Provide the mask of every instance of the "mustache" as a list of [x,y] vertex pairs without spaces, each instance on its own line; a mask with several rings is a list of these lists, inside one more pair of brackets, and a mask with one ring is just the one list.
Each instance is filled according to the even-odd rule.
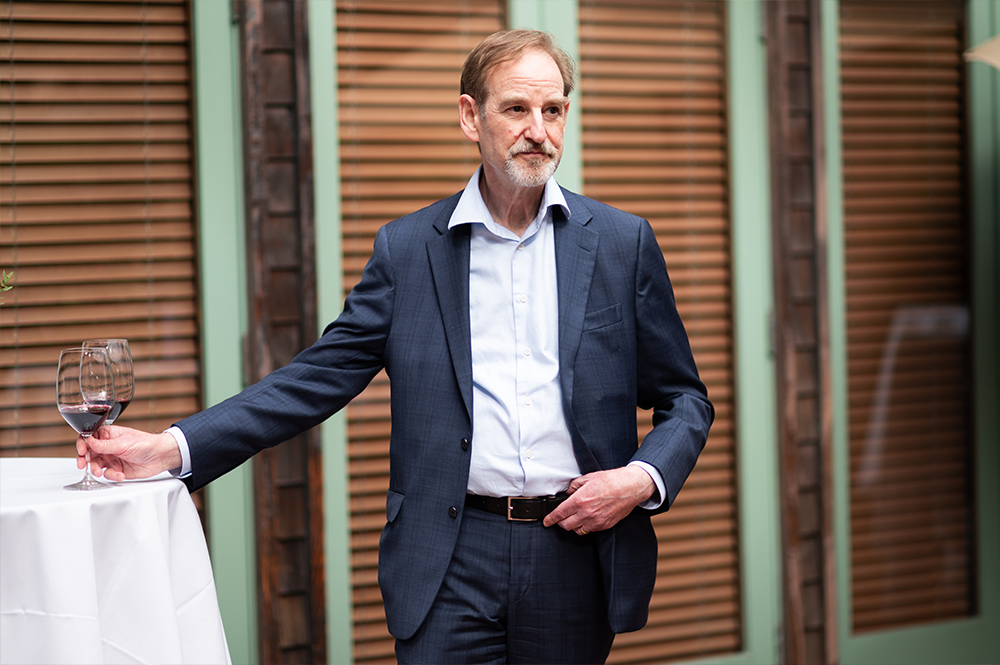
[[520,140],[509,149],[508,156],[513,157],[522,153],[531,153],[540,152],[549,157],[555,157],[557,152],[554,146],[548,141],[541,143],[537,143],[526,140]]

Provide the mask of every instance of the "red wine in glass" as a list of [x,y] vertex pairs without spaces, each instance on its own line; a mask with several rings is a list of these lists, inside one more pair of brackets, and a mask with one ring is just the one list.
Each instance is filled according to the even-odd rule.
[[117,399],[111,408],[111,412],[108,415],[107,424],[109,425],[118,419],[119,417],[132,400],[128,399]]
[[[86,440],[103,424],[115,403],[115,385],[113,372],[107,349],[96,347],[84,348],[63,349],[60,354],[56,385],[57,408],[64,419]],[[109,488],[113,486],[99,481],[92,475],[90,468],[90,452],[87,448],[85,474],[81,481],[65,486],[68,490],[92,490]]]
[[101,405],[82,404],[61,406],[59,411],[63,418],[69,424],[80,434],[91,434],[102,425],[114,408]]
[[120,417],[129,404],[131,400],[128,399],[124,400],[116,400],[115,404],[112,406],[105,423],[101,424],[111,424]]

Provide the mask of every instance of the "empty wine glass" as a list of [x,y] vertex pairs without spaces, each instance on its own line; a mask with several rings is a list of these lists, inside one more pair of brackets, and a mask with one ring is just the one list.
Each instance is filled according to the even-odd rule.
[[[60,354],[56,385],[58,410],[67,423],[86,439],[103,424],[115,403],[114,376],[106,348],[95,347],[87,348],[79,347],[62,350]],[[112,487],[95,479],[90,470],[90,453],[88,448],[86,455],[85,477],[80,481],[64,487],[69,490],[92,490]]]
[[103,424],[111,425],[118,419],[130,403],[134,395],[134,372],[132,358],[128,341],[124,339],[96,339],[83,342],[83,348],[106,348],[114,377],[115,402],[110,413]]

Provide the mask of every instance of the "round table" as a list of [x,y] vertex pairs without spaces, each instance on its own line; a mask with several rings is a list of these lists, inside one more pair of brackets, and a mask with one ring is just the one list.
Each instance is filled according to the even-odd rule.
[[87,492],[66,491],[62,487],[83,477],[74,459],[2,458],[0,466],[0,663],[230,663],[206,542],[199,517],[185,484],[167,474],[145,481],[115,483],[111,489]]

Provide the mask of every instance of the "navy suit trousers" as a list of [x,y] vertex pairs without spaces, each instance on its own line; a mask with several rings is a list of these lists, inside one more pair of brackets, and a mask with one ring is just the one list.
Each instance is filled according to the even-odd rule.
[[595,539],[593,535],[580,536],[557,527],[546,528],[539,522],[510,522],[503,516],[466,508],[453,557],[428,616],[412,638],[396,641],[396,653],[399,663],[603,663],[608,656],[614,636],[608,623],[607,606]]

